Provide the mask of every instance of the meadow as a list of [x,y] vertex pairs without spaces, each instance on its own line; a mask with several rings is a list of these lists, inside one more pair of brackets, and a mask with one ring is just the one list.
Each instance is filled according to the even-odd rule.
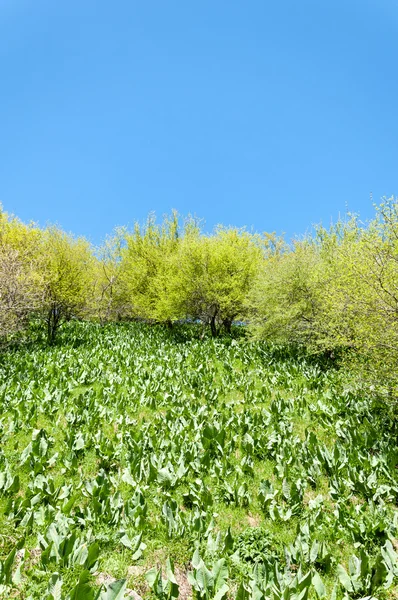
[[397,424],[393,410],[365,388],[338,361],[319,355],[315,360],[296,347],[246,339],[242,328],[236,328],[230,336],[201,338],[200,327],[183,325],[172,328],[133,323],[103,325],[73,321],[62,326],[56,343],[50,346],[41,341],[9,348],[0,355],[0,565],[0,597],[51,600],[115,600],[138,595],[166,600],[194,597],[198,600],[268,600],[397,598],[398,570],[398,473]]

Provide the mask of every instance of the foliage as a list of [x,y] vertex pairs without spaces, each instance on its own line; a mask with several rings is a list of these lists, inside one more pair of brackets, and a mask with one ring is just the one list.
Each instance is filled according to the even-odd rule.
[[[157,328],[141,323],[104,325],[71,321],[61,328],[57,345],[13,348],[1,356],[0,383],[1,418],[0,423],[0,517],[1,527],[0,584],[4,597],[45,598],[124,598],[132,587],[163,598],[177,598],[182,580],[191,585],[196,598],[237,597],[241,599],[356,598],[372,595],[380,600],[389,596],[398,582],[396,544],[397,535],[398,459],[396,447],[397,425],[348,374],[282,347],[243,338],[200,338],[196,327]],[[98,580],[98,573],[107,573],[115,580],[106,586]],[[140,570],[139,576],[128,575],[132,565]]]
[[0,343],[34,340],[39,322],[45,325],[48,343],[54,344],[62,324],[71,319],[83,319],[101,322],[139,320],[154,324],[201,323],[209,328],[213,338],[224,332],[232,336],[235,323],[245,324],[244,330],[253,338],[300,347],[310,354],[322,354],[342,361],[374,393],[392,403],[398,398],[398,380],[395,367],[398,356],[398,203],[393,197],[376,207],[376,217],[365,225],[352,214],[328,228],[317,226],[312,234],[288,244],[273,234],[258,235],[242,229],[219,226],[210,234],[202,233],[200,221],[190,217],[182,221],[174,210],[159,223],[151,213],[144,225],[135,224],[133,231],[121,227],[96,250],[83,238],[77,238],[52,225],[42,229],[34,224],[25,225],[0,209]]
[[263,252],[261,237],[251,235],[243,230],[219,227],[213,236],[200,236],[198,230],[190,231],[182,241],[176,259],[178,263],[178,270],[172,282],[170,293],[181,315],[210,325],[213,337],[217,337],[218,327],[221,323],[227,332],[231,334],[231,326],[234,321],[243,319],[246,315],[247,297],[262,262]]
[[156,321],[167,321],[173,317],[165,305],[168,293],[169,278],[173,276],[172,262],[179,243],[179,226],[177,213],[173,212],[170,217],[166,217],[161,225],[156,224],[154,215],[149,216],[144,227],[135,224],[133,232],[126,232],[124,236],[125,245],[121,250],[120,276],[126,289],[132,309],[132,315],[141,318]]
[[38,270],[38,261],[37,246],[39,242],[40,232],[34,225],[25,225],[15,218],[3,212],[0,204],[0,339],[6,340],[27,328],[30,314],[38,309],[42,301],[42,289],[41,280]]
[[47,326],[48,341],[54,343],[57,330],[62,322],[73,317],[83,317],[93,293],[93,256],[89,244],[82,238],[75,239],[55,227],[50,227],[42,233],[41,260],[41,266],[44,290],[44,299],[43,308]]

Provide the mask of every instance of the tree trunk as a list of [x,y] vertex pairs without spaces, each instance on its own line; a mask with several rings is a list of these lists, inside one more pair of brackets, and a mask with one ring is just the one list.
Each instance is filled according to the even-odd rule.
[[217,337],[218,334],[216,324],[216,317],[215,315],[211,317],[210,324],[212,336],[213,338]]
[[232,319],[224,319],[223,322],[224,327],[227,334],[231,335],[232,331]]
[[59,308],[54,304],[50,309],[48,314],[47,321],[47,337],[49,345],[53,345],[55,341],[56,333],[58,327],[60,322],[61,316],[61,312]]

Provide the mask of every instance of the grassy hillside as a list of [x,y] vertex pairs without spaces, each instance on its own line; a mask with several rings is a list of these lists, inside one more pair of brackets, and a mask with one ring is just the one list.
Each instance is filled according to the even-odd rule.
[[[129,597],[130,590],[162,598],[185,597],[194,595],[201,600],[228,597],[242,600],[324,598],[395,598],[397,582],[398,474],[397,424],[357,387],[349,375],[326,363],[316,363],[287,348],[245,341],[244,337],[197,340],[195,328],[165,329],[134,324],[99,326],[94,324],[68,323],[56,345],[11,350],[0,357],[1,440],[0,457],[0,596],[6,598],[77,599]],[[169,581],[160,583],[158,568]]]

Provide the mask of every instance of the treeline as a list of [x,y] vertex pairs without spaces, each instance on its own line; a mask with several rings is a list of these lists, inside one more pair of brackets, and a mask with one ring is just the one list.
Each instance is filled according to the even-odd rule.
[[290,244],[273,234],[254,234],[241,229],[220,226],[210,235],[204,234],[198,221],[191,218],[181,221],[175,212],[158,224],[152,215],[143,226],[137,225],[131,230],[119,229],[99,248],[94,248],[83,238],[76,238],[55,227],[40,228],[33,224],[28,225],[0,210],[0,335],[4,342],[28,332],[32,320],[42,322],[46,328],[49,343],[54,343],[57,331],[63,322],[72,318],[87,319],[105,322],[138,319],[170,326],[181,320],[200,321],[216,337],[221,332],[230,333],[233,323],[244,322],[251,336],[304,346],[308,351],[350,357],[363,376],[394,398],[398,394],[398,378],[395,374],[398,355],[398,202],[393,197],[377,207],[374,219],[364,225],[355,215],[328,228],[316,227],[313,234]]
[[33,317],[46,323],[49,343],[54,343],[57,330],[69,318],[93,319],[102,322],[142,319],[152,323],[162,323],[172,326],[173,322],[183,319],[199,320],[209,326],[214,337],[223,329],[229,333],[235,320],[245,318],[247,314],[247,301],[265,258],[268,238],[250,234],[242,230],[219,227],[212,236],[204,235],[197,221],[188,218],[181,224],[175,212],[159,225],[151,215],[143,227],[136,225],[133,230],[119,229],[99,248],[94,248],[83,238],[76,238],[55,227],[41,229],[33,224],[27,225],[3,212],[0,215],[0,332],[4,338],[26,329]]

